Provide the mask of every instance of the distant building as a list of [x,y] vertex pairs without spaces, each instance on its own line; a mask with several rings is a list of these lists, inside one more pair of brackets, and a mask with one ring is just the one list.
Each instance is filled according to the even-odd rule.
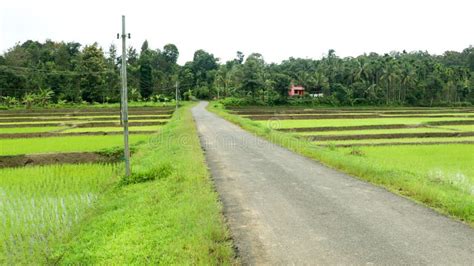
[[290,97],[291,96],[303,96],[304,94],[304,89],[305,91],[304,87],[300,86],[291,85],[291,86],[288,93]]

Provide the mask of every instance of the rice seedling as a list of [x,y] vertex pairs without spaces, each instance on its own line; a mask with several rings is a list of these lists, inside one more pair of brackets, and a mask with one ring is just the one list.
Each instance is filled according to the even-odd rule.
[[[0,155],[14,155],[23,154],[46,153],[91,151],[96,151],[123,145],[123,137],[120,135],[113,135],[99,136],[95,135],[93,136],[76,136],[56,137],[13,139],[0,139]],[[149,135],[132,134],[130,137],[130,144],[135,144],[139,142],[143,142],[149,139]]]
[[10,264],[51,263],[50,259],[54,254],[54,246],[66,240],[70,229],[81,220],[84,213],[97,199],[102,191],[114,181],[118,173],[117,167],[112,164],[105,165],[97,164],[85,164],[81,165],[57,165],[36,167],[14,168],[0,169],[0,264]]

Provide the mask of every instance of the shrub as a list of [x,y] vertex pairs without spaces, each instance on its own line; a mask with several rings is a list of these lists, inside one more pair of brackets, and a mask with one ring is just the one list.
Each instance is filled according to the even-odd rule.
[[159,166],[160,167],[153,168],[147,171],[137,172],[132,173],[130,176],[123,176],[120,181],[119,184],[121,186],[146,182],[164,178],[170,176],[173,171],[173,167],[169,164],[167,163]]

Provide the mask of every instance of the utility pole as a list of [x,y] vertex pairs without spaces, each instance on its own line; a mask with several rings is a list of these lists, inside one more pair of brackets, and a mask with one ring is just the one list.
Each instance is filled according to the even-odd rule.
[[125,17],[123,14],[122,19],[122,32],[121,36],[122,40],[122,67],[121,72],[122,80],[121,103],[121,115],[122,123],[124,131],[124,151],[125,171],[125,175],[129,176],[131,172],[130,167],[130,155],[129,144],[128,113],[128,102],[127,81],[126,58],[126,41],[127,37],[130,38],[130,34],[127,35],[125,31]]
[[178,102],[178,81],[176,81],[175,86],[175,96],[176,106],[176,110],[177,110],[179,105]]

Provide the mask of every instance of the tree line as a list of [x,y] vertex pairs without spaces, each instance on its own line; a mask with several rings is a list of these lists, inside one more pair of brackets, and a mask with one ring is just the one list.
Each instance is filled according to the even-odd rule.
[[[134,101],[167,101],[174,97],[175,85],[178,84],[181,97],[207,99],[226,98],[229,103],[240,104],[257,104],[314,103],[334,105],[396,105],[433,106],[472,105],[474,101],[474,49],[472,45],[460,52],[448,51],[441,55],[432,55],[426,52],[393,52],[381,55],[374,53],[342,58],[337,56],[334,50],[330,50],[322,59],[312,59],[290,58],[278,64],[266,62],[261,54],[255,53],[246,56],[239,51],[233,60],[222,62],[211,53],[201,50],[195,51],[193,60],[181,65],[177,64],[179,51],[175,44],[167,44],[161,49],[152,49],[145,40],[139,52],[133,47],[127,48],[127,59],[129,98]],[[0,95],[4,104],[13,105],[23,103],[26,107],[36,104],[44,105],[50,102],[97,102],[102,103],[119,102],[121,58],[112,44],[106,52],[96,44],[83,46],[75,42],[56,42],[49,40],[43,43],[30,40],[12,47],[0,56]],[[306,96],[288,97],[288,90],[291,84],[304,86]]]

